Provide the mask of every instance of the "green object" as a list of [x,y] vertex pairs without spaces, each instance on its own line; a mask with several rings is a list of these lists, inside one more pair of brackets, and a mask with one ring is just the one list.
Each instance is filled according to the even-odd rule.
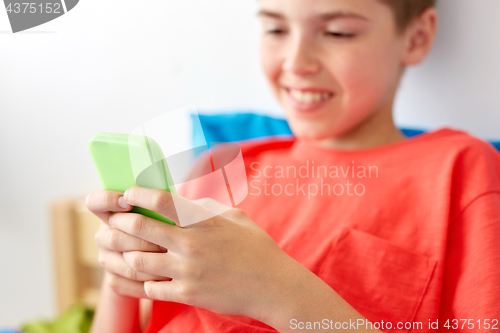
[[[88,144],[88,148],[104,189],[123,192],[133,186],[139,186],[159,189],[171,192],[176,193],[174,184],[162,151],[159,145],[152,139],[146,136],[129,134],[111,133],[99,133],[92,138]],[[139,207],[134,207],[130,212],[137,213],[174,225],[176,223],[158,213]]]
[[48,321],[39,320],[24,324],[21,328],[22,331],[28,333],[88,333],[90,330],[94,314],[94,310],[80,304],[76,304],[58,318],[52,322]]

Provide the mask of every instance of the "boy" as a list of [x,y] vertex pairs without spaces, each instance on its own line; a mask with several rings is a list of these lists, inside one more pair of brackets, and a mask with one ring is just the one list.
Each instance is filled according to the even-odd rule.
[[[404,67],[422,62],[430,50],[435,36],[437,17],[432,0],[261,0],[259,13],[264,29],[261,46],[263,67],[273,91],[285,110],[297,140],[271,140],[241,145],[251,192],[237,208],[184,229],[132,214],[121,214],[136,206],[152,209],[175,221],[177,217],[170,193],[135,187],[124,193],[100,191],[88,196],[86,205],[104,221],[96,238],[106,276],[92,332],[141,332],[138,298],[155,299],[146,332],[274,332],[321,331],[339,329],[362,331],[417,330],[456,330],[479,331],[498,328],[500,285],[500,157],[491,146],[462,132],[443,128],[408,140],[396,129],[392,116],[393,101]],[[221,204],[211,200],[185,201],[185,206],[196,215],[219,209]],[[197,198],[201,188],[187,188],[186,198]],[[299,171],[305,166],[310,172],[305,176]]]

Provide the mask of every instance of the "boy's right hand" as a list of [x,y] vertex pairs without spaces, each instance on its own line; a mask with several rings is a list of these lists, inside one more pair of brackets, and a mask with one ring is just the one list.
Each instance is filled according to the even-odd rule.
[[95,240],[99,250],[99,263],[105,272],[105,283],[115,292],[119,294],[139,298],[148,298],[144,291],[144,281],[153,280],[166,280],[165,277],[158,276],[137,272],[128,265],[123,258],[123,252],[135,251],[150,252],[166,252],[166,249],[113,228],[109,224],[109,219],[113,212],[125,212],[130,211],[133,207],[127,204],[123,197],[123,192],[109,191],[101,190],[88,195],[86,199],[86,207],[102,221],[99,229],[95,236]]

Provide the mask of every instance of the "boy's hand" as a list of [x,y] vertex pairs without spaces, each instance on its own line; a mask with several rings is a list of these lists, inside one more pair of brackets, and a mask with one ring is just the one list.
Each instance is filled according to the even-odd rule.
[[[140,251],[132,251],[124,253],[124,260],[139,274],[148,274],[165,277],[172,277],[172,281],[148,281],[144,283],[144,289],[147,296],[152,299],[182,303],[229,315],[242,315],[258,319],[265,315],[261,312],[280,307],[277,303],[283,301],[290,292],[290,276],[299,276],[300,269],[307,270],[283,252],[270,236],[259,227],[240,209],[230,209],[223,214],[183,228],[167,224],[141,215],[128,213],[116,213],[110,221],[112,227],[120,230],[130,235],[167,248],[167,253],[155,253]],[[133,187],[125,192],[126,201],[130,204],[155,211],[178,223],[172,197],[177,195],[164,191],[137,187]],[[221,204],[209,199],[191,201],[178,196],[175,201],[183,200],[184,207],[196,213],[220,208]]]
[[138,272],[130,267],[125,261],[123,257],[123,252],[133,251],[156,252],[165,252],[166,250],[156,245],[144,240],[130,235],[109,226],[109,218],[114,214],[111,212],[127,212],[133,208],[124,200],[122,192],[110,191],[106,191],[102,190],[89,194],[86,199],[86,205],[89,210],[101,219],[101,224],[99,229],[95,236],[96,243],[99,250],[99,263],[105,271],[105,282],[117,293],[138,298],[148,298],[144,291],[144,285],[143,281],[150,280],[170,280],[164,277]]

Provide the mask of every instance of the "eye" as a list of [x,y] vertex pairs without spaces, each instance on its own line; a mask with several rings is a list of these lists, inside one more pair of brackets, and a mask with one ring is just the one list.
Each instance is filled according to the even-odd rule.
[[345,39],[350,39],[355,37],[356,35],[352,33],[348,33],[334,32],[325,32],[325,35],[331,37]]
[[268,29],[270,30],[266,30],[266,34],[273,35],[282,35],[286,33],[286,30],[282,29]]

